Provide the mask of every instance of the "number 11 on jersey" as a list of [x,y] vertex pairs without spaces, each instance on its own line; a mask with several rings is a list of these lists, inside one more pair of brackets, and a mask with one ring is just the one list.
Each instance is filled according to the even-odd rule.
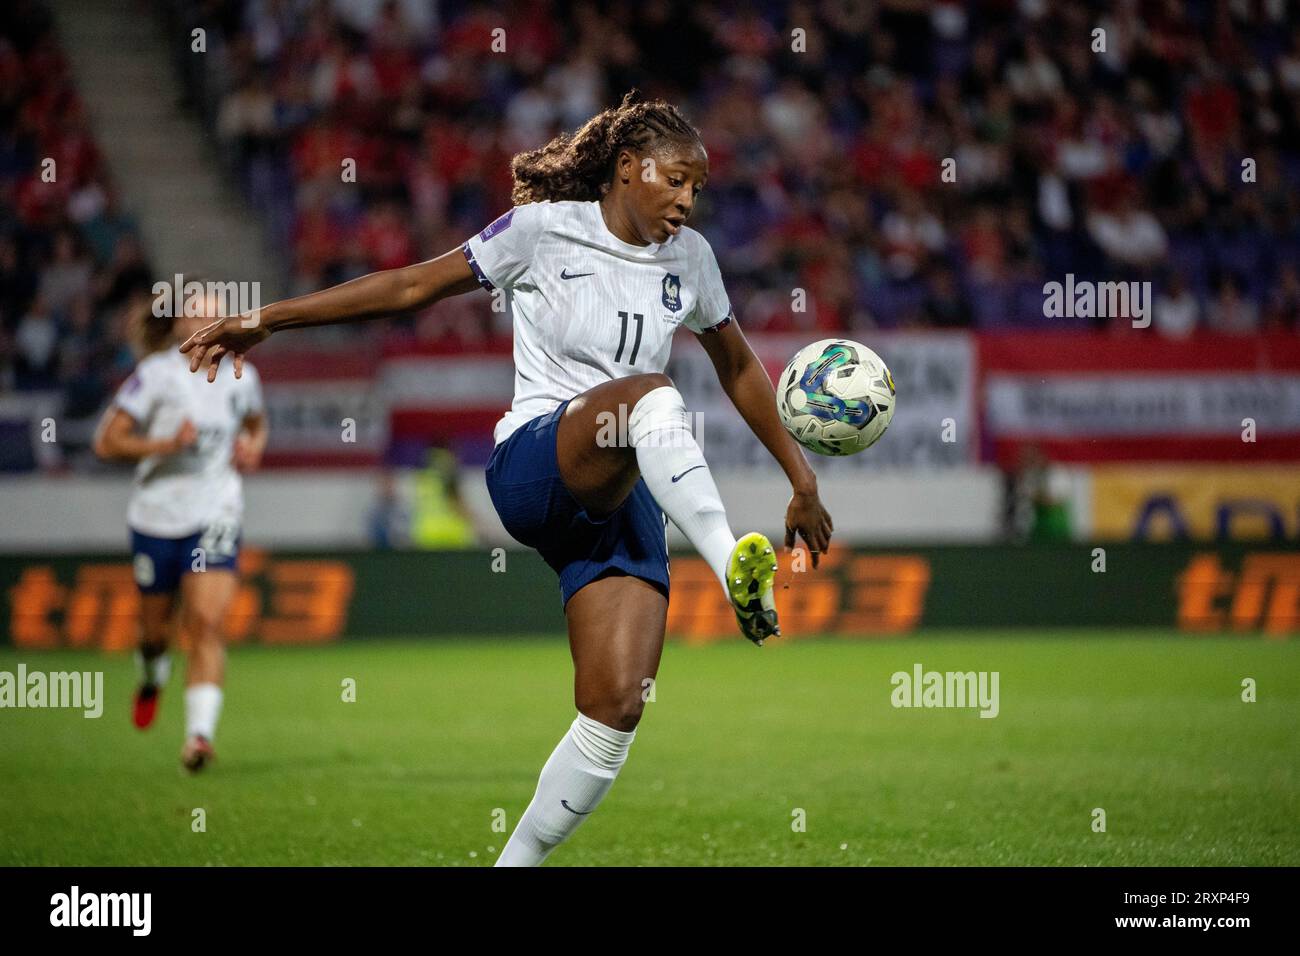
[[[643,314],[637,313],[630,317],[635,320],[636,326],[635,337],[629,359],[630,366],[635,364],[641,341],[642,332]],[[627,337],[629,318],[629,313],[622,311],[618,312],[621,322],[620,340],[614,361],[617,362],[621,361]]]

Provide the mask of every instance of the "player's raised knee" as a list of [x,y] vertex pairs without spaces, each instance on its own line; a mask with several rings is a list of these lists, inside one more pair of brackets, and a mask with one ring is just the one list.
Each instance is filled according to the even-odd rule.
[[656,389],[665,387],[670,388],[675,388],[673,380],[667,375],[663,373],[644,373],[630,376],[625,380],[636,394],[636,400]]
[[608,721],[601,721],[612,728],[627,733],[635,730],[639,724],[643,711],[643,705],[638,698],[636,704],[629,704],[613,711]]
[[595,695],[576,701],[578,711],[612,729],[624,732],[635,730],[642,716],[644,705],[639,685]]

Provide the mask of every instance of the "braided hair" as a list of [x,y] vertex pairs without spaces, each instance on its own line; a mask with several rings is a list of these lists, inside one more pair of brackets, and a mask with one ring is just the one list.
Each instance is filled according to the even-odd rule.
[[589,120],[577,132],[561,134],[542,147],[517,154],[510,163],[513,178],[512,203],[516,205],[542,201],[598,201],[611,187],[616,157],[623,148],[646,153],[667,144],[702,144],[700,135],[676,107],[662,100],[634,102],[639,93],[634,88],[626,94],[619,106],[606,109]]

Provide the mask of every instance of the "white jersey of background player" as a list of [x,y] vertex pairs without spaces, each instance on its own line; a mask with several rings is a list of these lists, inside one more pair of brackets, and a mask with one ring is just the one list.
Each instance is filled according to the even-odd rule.
[[[515,207],[466,243],[468,258],[482,280],[507,297],[513,313],[515,384],[513,405],[495,428],[494,441],[499,444],[520,426],[597,384],[632,374],[663,371],[669,358],[673,334],[680,325],[699,333],[726,322],[732,311],[714,254],[705,238],[687,226],[664,242],[641,246],[623,242],[605,226],[598,202],[562,201],[533,203]],[[565,356],[565,364],[559,364],[554,356]]]
[[243,519],[242,477],[232,464],[233,444],[246,418],[263,412],[263,402],[259,376],[250,362],[239,379],[231,367],[219,368],[215,383],[189,373],[189,360],[172,347],[144,358],[119,390],[113,404],[130,414],[148,438],[165,438],[174,435],[185,419],[191,421],[197,430],[197,441],[181,454],[145,457],[136,466],[133,490],[127,516],[130,527],[150,536],[177,538],[220,525],[237,531]]

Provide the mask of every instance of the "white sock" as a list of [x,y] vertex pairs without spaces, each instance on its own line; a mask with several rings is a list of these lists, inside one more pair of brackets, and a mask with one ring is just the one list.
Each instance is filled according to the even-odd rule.
[[158,687],[165,686],[169,678],[171,667],[170,655],[164,653],[151,658],[146,658],[138,648],[135,653],[135,660],[142,682]]
[[728,560],[737,540],[731,531],[718,490],[698,443],[690,430],[689,419],[682,397],[675,387],[663,386],[646,393],[634,406],[628,419],[628,439],[635,449],[641,474],[657,503],[687,538],[714,571],[725,591]]
[[625,760],[635,733],[618,731],[580,713],[542,769],[535,795],[502,851],[495,866],[537,866],[586,819],[609,790]]
[[223,691],[218,685],[211,683],[202,683],[187,687],[185,692],[186,736],[201,736],[212,742],[215,738],[215,731],[223,700]]

